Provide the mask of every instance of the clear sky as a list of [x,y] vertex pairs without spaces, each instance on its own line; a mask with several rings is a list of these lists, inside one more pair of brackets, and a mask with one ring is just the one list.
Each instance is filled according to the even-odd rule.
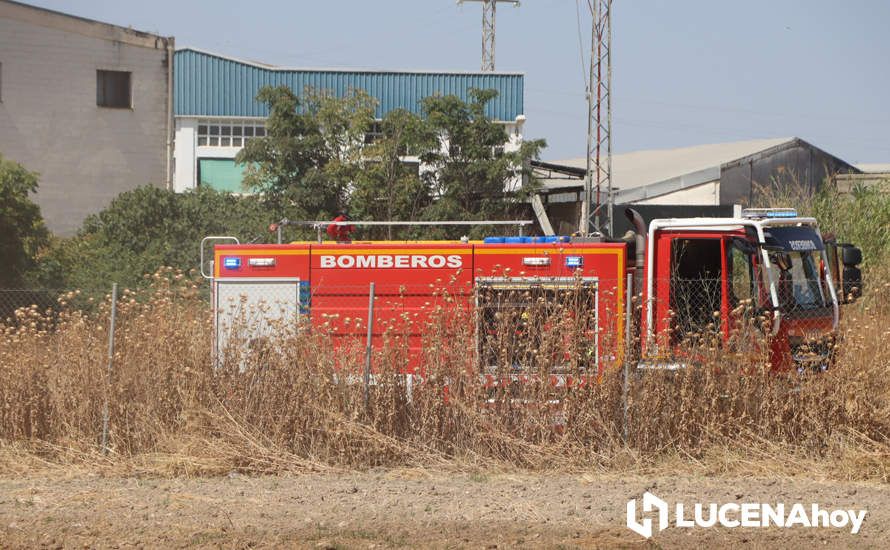
[[[890,162],[890,2],[883,0],[748,0],[740,3],[723,0],[613,0],[613,150],[617,152],[759,138],[798,136],[850,162]],[[175,36],[178,47],[191,46],[238,57],[286,66],[450,70],[478,70],[481,56],[481,5],[471,1],[459,6],[452,0],[250,0],[24,0],[32,4],[150,32]],[[550,143],[542,158],[552,160],[584,155],[586,134],[585,74],[590,32],[590,16],[586,0],[523,0],[519,8],[500,3],[497,13],[497,70],[525,72],[526,137],[543,137]],[[580,36],[585,51],[582,63],[577,13],[581,13]]]

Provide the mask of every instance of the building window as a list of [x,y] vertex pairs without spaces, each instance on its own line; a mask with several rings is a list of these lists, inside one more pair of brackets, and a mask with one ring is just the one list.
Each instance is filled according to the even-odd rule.
[[368,145],[375,142],[383,137],[383,133],[382,122],[378,121],[374,121],[369,128],[364,137],[364,144]]
[[97,105],[102,107],[121,108],[131,108],[132,104],[131,99],[131,73],[123,71],[115,71],[97,70]]
[[265,136],[265,127],[262,121],[215,121],[211,123],[202,123],[198,124],[197,146],[228,147],[243,147],[251,139]]
[[[372,122],[364,136],[363,141],[364,145],[371,145],[384,138],[384,132],[382,122],[378,120],[373,122]],[[405,144],[402,144],[398,150],[398,156],[402,157],[411,156],[416,156],[417,152],[409,147]]]

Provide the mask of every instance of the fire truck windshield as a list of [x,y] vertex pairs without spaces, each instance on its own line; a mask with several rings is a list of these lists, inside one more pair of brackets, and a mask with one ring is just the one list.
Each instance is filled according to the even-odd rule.
[[769,277],[776,285],[780,309],[784,311],[807,310],[826,307],[829,299],[823,282],[822,271],[822,252],[825,246],[813,227],[773,227],[764,233],[770,262]]
[[[770,268],[772,279],[776,282],[780,308],[786,311],[819,308],[827,306],[826,297],[819,274],[819,266],[820,260],[818,252],[800,252],[780,253],[770,252]],[[784,254],[787,258],[779,258],[779,254]]]

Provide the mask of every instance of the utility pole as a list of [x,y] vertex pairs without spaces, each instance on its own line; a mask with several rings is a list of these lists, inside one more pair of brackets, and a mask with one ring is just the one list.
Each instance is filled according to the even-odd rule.
[[495,70],[495,28],[496,8],[497,2],[506,2],[518,7],[520,4],[519,0],[457,0],[457,4],[461,4],[465,1],[477,1],[483,3],[482,26],[482,57],[481,70],[489,72]]
[[[612,0],[590,0],[592,23],[590,63],[590,71],[587,91],[588,111],[587,160],[586,165],[585,196],[582,206],[579,230],[582,235],[588,235],[593,232],[607,233],[611,237],[613,230],[613,217],[611,123],[612,119],[611,106],[611,10]],[[606,206],[605,213],[606,223],[602,223],[603,206]],[[606,195],[606,205],[602,203],[603,190]]]

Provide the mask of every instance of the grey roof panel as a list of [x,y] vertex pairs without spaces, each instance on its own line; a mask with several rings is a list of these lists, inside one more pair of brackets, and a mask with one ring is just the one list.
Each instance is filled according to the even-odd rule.
[[[719,167],[725,164],[795,140],[796,138],[788,137],[702,145],[670,149],[647,150],[616,154],[612,158],[612,177],[613,187],[623,191],[670,180],[681,176]],[[582,168],[586,167],[586,157],[548,161],[551,164]],[[566,187],[565,180],[556,180],[554,187]],[[546,179],[541,181],[544,187],[551,187]]]

